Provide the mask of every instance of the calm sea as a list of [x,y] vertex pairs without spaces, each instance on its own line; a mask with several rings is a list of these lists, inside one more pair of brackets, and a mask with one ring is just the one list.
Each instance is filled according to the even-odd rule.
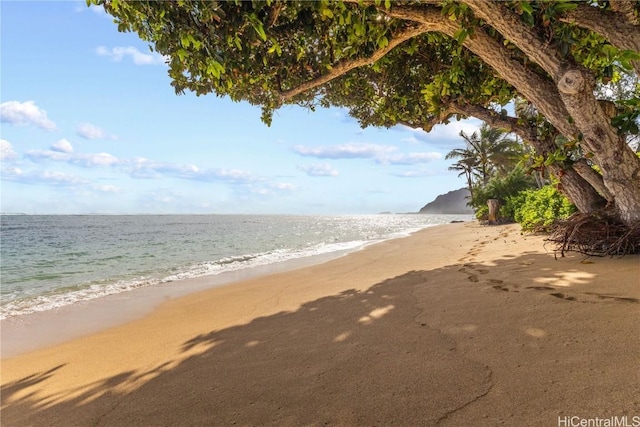
[[444,215],[291,216],[283,215],[161,215],[106,216],[100,215],[70,216],[2,215],[0,219],[1,233],[0,248],[1,318],[48,310],[77,302],[179,279],[210,275],[298,258],[360,248],[368,244],[405,235],[423,228],[456,220],[470,220],[470,216]]

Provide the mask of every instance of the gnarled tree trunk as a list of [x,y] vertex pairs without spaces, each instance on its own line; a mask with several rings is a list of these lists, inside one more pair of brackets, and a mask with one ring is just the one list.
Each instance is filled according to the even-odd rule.
[[595,99],[593,93],[595,82],[589,72],[576,68],[570,68],[561,75],[558,80],[558,87],[562,98],[571,116],[582,133],[583,139],[582,145],[593,153],[597,163],[602,170],[604,183],[614,196],[615,207],[622,221],[629,226],[640,221],[640,162],[631,149],[617,134],[610,124],[609,118]]
[[[581,145],[593,153],[596,162],[603,172],[603,182],[614,197],[614,204],[619,217],[626,225],[631,226],[640,221],[640,161],[626,143],[619,137],[610,123],[610,119],[594,97],[595,80],[589,71],[575,66],[562,58],[513,12],[500,3],[481,0],[463,0],[473,9],[475,14],[484,20],[515,45],[533,61],[540,65],[556,84],[556,88],[550,89],[546,80],[537,74],[534,81],[524,81],[521,76],[526,71],[506,69],[505,62],[512,62],[508,58],[496,59],[496,46],[489,48],[490,43],[479,30],[465,41],[465,45],[490,65],[540,110],[545,117],[566,137],[570,140],[582,137]],[[513,64],[520,69],[522,64]]]

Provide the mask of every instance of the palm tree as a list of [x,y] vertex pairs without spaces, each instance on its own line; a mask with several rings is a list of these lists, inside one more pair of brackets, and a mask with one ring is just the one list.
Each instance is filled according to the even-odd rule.
[[467,181],[467,185],[470,193],[470,198],[472,201],[474,196],[473,191],[473,186],[474,168],[476,167],[477,163],[476,159],[470,155],[471,153],[464,154],[456,150],[454,150],[446,155],[446,160],[455,157],[463,157],[448,168],[448,170],[457,171],[461,171],[458,175],[459,177],[464,175]]
[[506,132],[500,129],[490,127],[486,123],[481,126],[480,130],[468,135],[462,130],[459,135],[465,140],[466,145],[466,149],[455,149],[448,153],[446,158],[460,158],[468,163],[468,159],[475,159],[476,163],[473,167],[474,175],[478,177],[482,186],[486,185],[491,177],[496,174],[503,174],[508,172],[514,167],[522,153],[521,145],[517,141],[505,136]]

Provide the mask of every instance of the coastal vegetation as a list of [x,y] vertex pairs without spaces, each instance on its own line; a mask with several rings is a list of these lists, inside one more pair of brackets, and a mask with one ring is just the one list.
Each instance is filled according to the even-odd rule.
[[[548,241],[557,243],[557,249],[563,254],[567,251],[577,251],[587,255],[614,255],[637,252],[639,239],[638,228],[629,228],[620,223],[607,209],[587,214],[577,212],[576,206],[566,197],[559,181],[544,164],[540,164],[530,149],[509,138],[504,130],[491,128],[485,122],[479,130],[470,136],[460,132],[466,148],[457,148],[448,153],[446,159],[458,159],[450,168],[465,176],[468,184],[468,205],[472,207],[478,219],[486,223],[518,222],[524,232],[541,232],[549,234]],[[596,165],[592,168],[599,173]]]
[[263,106],[263,121],[270,125],[274,111],[288,103],[309,108],[343,106],[364,126],[393,126],[401,124],[428,131],[436,124],[474,116],[491,126],[518,135],[531,149],[532,168],[546,168],[557,181],[556,187],[574,204],[578,212],[598,219],[602,209],[626,230],[640,230],[640,161],[628,142],[638,131],[640,108],[640,3],[628,0],[558,1],[530,1],[440,0],[393,2],[389,0],[297,1],[204,1],[146,2],[114,0],[87,0],[102,6],[113,17],[120,31],[134,31],[167,59],[172,84],[178,94],[188,90],[200,95],[212,93]]
[[494,128],[484,123],[478,132],[468,135],[463,132],[459,133],[465,143],[465,148],[456,148],[446,155],[446,159],[458,159],[449,169],[459,171],[466,179],[470,196],[468,203],[474,210],[479,220],[487,221],[489,217],[489,200],[494,200],[496,209],[495,216],[492,221],[509,222],[516,221],[520,223],[524,231],[547,231],[557,220],[566,218],[575,212],[576,208],[559,190],[559,180],[551,175],[547,169],[537,164],[533,151],[517,139],[511,139],[505,130]]

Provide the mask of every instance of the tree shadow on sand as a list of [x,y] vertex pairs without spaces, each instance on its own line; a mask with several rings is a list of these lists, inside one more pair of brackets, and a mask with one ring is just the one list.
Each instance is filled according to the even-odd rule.
[[[493,293],[497,311],[508,293],[496,285],[508,287],[508,283],[498,283],[484,272],[496,266],[461,264],[430,271],[413,271],[377,284],[362,292],[352,290],[306,303],[297,310],[255,319],[247,324],[196,336],[182,344],[181,351],[194,354],[179,363],[169,361],[149,371],[127,372],[55,397],[32,393],[29,389],[36,381],[46,392],[46,381],[61,367],[2,386],[2,426],[44,425],[106,425],[110,426],[151,425],[253,425],[295,426],[313,425],[436,425],[458,410],[490,393],[495,381],[490,366],[481,360],[467,357],[459,348],[458,336],[442,328],[431,314],[439,311],[438,294],[445,298],[448,292],[461,292]],[[524,282],[521,294],[553,293],[554,287],[528,288]],[[536,260],[539,254],[503,261],[514,265]],[[459,285],[442,282],[451,277],[452,269],[460,275]],[[522,336],[523,344],[537,338]],[[549,296],[556,304],[569,303]]]

